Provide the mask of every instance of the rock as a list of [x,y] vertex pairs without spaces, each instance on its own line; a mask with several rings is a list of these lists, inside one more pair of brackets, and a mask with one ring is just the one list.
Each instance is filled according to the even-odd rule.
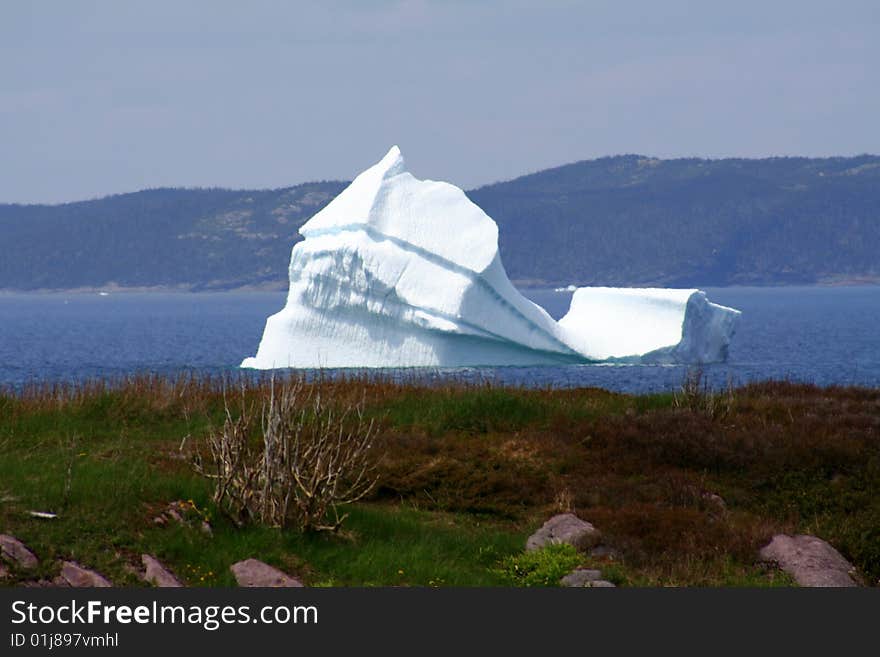
[[601,580],[601,571],[593,569],[579,568],[564,576],[560,581],[560,584],[565,587],[584,587],[589,586],[596,581]]
[[839,552],[826,542],[816,537],[808,535],[800,535],[792,536],[780,534],[773,537],[770,543],[759,551],[762,560],[775,563],[784,571],[791,575],[799,585],[807,587],[852,587],[858,585],[851,575],[854,571],[853,567]]
[[159,515],[161,516],[156,516],[152,521],[154,525],[161,526],[166,526],[168,521],[167,522],[167,518],[163,515]]
[[566,587],[585,588],[591,588],[616,587],[613,583],[602,579],[602,574],[600,570],[583,568],[578,568],[562,578],[559,585]]
[[200,525],[200,530],[209,537],[213,537],[213,530],[210,524],[206,521],[202,521]]
[[526,545],[526,551],[533,551],[551,544],[567,543],[572,545],[579,550],[586,551],[600,543],[601,533],[591,524],[570,513],[564,513],[552,517],[536,532],[528,538]]
[[246,587],[303,587],[302,581],[289,576],[281,571],[258,560],[252,558],[233,564],[230,568],[239,586]]
[[75,562],[65,561],[62,565],[61,575],[55,579],[55,583],[59,585],[79,588],[90,587],[112,587],[112,584],[100,574],[94,571],[84,568]]
[[154,557],[144,553],[141,558],[145,569],[145,573],[143,579],[157,587],[182,587],[181,582],[172,574]]
[[33,568],[37,566],[39,562],[37,558],[23,543],[13,536],[4,534],[0,534],[0,556],[10,562],[22,568]]

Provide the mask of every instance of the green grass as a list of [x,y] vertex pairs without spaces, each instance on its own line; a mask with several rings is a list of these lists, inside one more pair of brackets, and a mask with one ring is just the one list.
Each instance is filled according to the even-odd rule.
[[[228,565],[253,556],[299,575],[312,585],[376,585],[471,586],[500,584],[500,579],[490,568],[497,559],[520,550],[526,536],[508,523],[432,511],[420,511],[407,504],[374,504],[354,506],[342,532],[336,535],[310,535],[257,527],[237,528],[223,518],[210,502],[210,484],[196,474],[176,450],[185,435],[206,430],[210,420],[219,425],[219,399],[201,417],[186,419],[178,406],[154,409],[147,400],[110,392],[57,408],[49,404],[33,405],[6,397],[0,403],[0,529],[15,534],[35,551],[44,563],[38,575],[50,577],[56,573],[60,559],[72,559],[99,570],[117,583],[138,584],[130,568],[138,566],[141,552],[154,554],[190,585],[234,585]],[[213,537],[186,525],[155,526],[151,521],[173,500],[189,500],[212,515]],[[30,509],[59,513],[57,520],[42,520],[27,516]],[[23,579],[32,574],[15,573]]]
[[[598,527],[617,552],[616,559],[581,558],[581,564],[602,569],[604,577],[624,586],[788,586],[792,580],[757,563],[756,550],[776,532],[805,532],[827,539],[855,564],[868,584],[877,584],[880,572],[880,391],[849,388],[827,389],[791,384],[762,384],[733,391],[722,413],[707,413],[701,399],[683,408],[671,394],[634,397],[594,389],[557,391],[461,386],[429,387],[365,381],[320,382],[323,392],[346,406],[366,398],[366,413],[378,423],[376,446],[381,453],[379,485],[371,498],[355,506],[339,535],[308,535],[269,528],[233,526],[211,503],[211,484],[195,473],[186,456],[223,417],[223,381],[144,378],[110,384],[95,382],[77,389],[32,389],[19,394],[0,393],[0,531],[17,535],[43,559],[37,577],[53,577],[61,559],[72,559],[97,569],[119,584],[141,584],[132,570],[144,552],[154,554],[190,585],[233,585],[229,564],[253,556],[301,577],[310,585],[466,586],[524,584],[506,575],[504,565],[518,562],[526,536],[557,510],[571,508]],[[212,519],[213,537],[192,526],[156,526],[151,520],[174,500],[190,501]],[[258,401],[264,383],[244,385],[248,403]],[[30,510],[58,512],[57,520],[40,520],[27,515]],[[13,572],[12,584],[35,575]],[[724,509],[710,500],[711,493],[724,497]],[[238,393],[226,393],[234,408]]]
[[[46,445],[22,459],[1,459],[0,477],[17,499],[5,502],[0,510],[3,526],[27,543],[45,563],[70,558],[97,569],[118,583],[137,584],[128,567],[138,566],[141,552],[154,554],[191,585],[233,585],[228,565],[252,556],[300,575],[310,584],[359,585],[492,585],[501,582],[488,568],[494,560],[521,549],[526,536],[504,523],[480,521],[463,515],[421,511],[401,505],[355,505],[340,535],[309,534],[258,527],[236,528],[212,508],[208,483],[182,468],[168,470],[154,467],[130,448],[104,446],[99,456],[76,453],[69,495],[65,496],[66,467],[61,460],[69,454],[63,446],[49,452]],[[154,526],[152,519],[172,500],[188,500],[212,515],[213,535],[209,536],[193,525]],[[58,520],[42,520],[25,516],[29,509],[52,510],[61,514]]]
[[160,559],[173,565],[194,584],[234,585],[227,566],[237,561],[253,556],[302,577],[310,585],[357,585],[474,586],[499,584],[501,580],[489,568],[497,558],[520,550],[525,538],[520,533],[488,523],[480,524],[465,517],[374,505],[355,506],[341,535],[309,534],[254,527],[242,530],[222,522],[215,525],[213,537],[184,527],[156,528],[146,534],[142,543],[153,547]]

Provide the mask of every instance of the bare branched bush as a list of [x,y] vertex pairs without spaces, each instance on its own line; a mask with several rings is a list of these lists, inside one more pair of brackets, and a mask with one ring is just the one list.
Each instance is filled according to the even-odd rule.
[[214,502],[238,524],[252,522],[285,528],[296,527],[304,531],[338,530],[348,514],[339,514],[339,507],[358,501],[372,490],[376,482],[373,448],[374,425],[363,417],[363,402],[340,408],[322,394],[320,386],[306,387],[300,380],[288,380],[277,384],[273,378],[261,407],[260,422],[256,421],[253,405],[247,406],[243,394],[240,413],[234,417],[227,403],[224,425],[219,431],[212,431],[207,440],[212,461],[207,467],[199,454],[195,460],[196,470],[215,481]]

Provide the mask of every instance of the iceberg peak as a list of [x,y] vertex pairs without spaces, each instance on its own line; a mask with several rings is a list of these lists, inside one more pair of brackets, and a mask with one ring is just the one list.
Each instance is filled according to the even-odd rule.
[[400,149],[397,145],[393,145],[382,159],[374,167],[383,171],[383,179],[406,172],[405,160]]
[[300,234],[307,238],[342,232],[361,231],[376,237],[399,241],[412,248],[427,251],[456,265],[477,272],[485,270],[498,255],[498,226],[456,186],[443,182],[417,179],[405,169],[404,161],[398,146],[393,146],[381,160],[357,176],[347,188],[299,229]]

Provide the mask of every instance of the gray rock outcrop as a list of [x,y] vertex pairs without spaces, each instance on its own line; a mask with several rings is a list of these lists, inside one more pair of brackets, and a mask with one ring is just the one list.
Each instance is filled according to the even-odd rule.
[[595,588],[616,587],[616,585],[602,578],[601,570],[584,568],[579,568],[564,576],[560,581],[560,585],[564,587],[577,588]]
[[141,558],[145,568],[145,572],[143,578],[146,582],[150,583],[157,587],[183,587],[182,583],[154,557],[144,553]]
[[792,576],[799,585],[807,587],[848,587],[859,586],[852,576],[854,568],[838,551],[825,541],[811,535],[798,535],[792,536],[780,534],[773,537],[772,541],[760,550],[760,556],[762,560],[775,563],[784,571]]
[[570,544],[580,551],[587,551],[599,544],[602,535],[592,524],[581,519],[571,513],[565,513],[554,516],[545,522],[543,526],[527,539],[526,546],[526,551],[533,551],[544,547],[548,545],[564,543]]
[[62,565],[61,574],[56,578],[55,583],[60,586],[68,586],[77,588],[96,587],[112,587],[112,583],[99,573],[95,571],[87,569],[76,563],[71,561],[65,561]]
[[590,586],[590,583],[601,580],[602,576],[601,571],[594,569],[579,568],[564,576],[560,581],[560,584],[565,587],[581,587]]
[[298,579],[290,576],[283,572],[256,559],[252,558],[233,564],[230,568],[239,586],[246,587],[302,587],[303,583]]
[[33,568],[37,566],[39,562],[36,556],[19,540],[13,536],[4,534],[0,534],[0,557],[22,568]]

